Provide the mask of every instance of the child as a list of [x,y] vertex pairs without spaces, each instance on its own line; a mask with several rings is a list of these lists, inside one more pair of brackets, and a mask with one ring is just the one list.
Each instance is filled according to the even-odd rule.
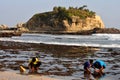
[[95,70],[95,72],[102,73],[103,73],[105,68],[106,68],[106,65],[104,61],[100,60],[96,60],[93,64],[92,66]]
[[41,62],[37,59],[39,58],[34,57],[29,61],[28,68],[29,66],[29,71],[32,73],[37,72],[37,69],[38,71],[40,64],[41,66]]
[[90,59],[90,60],[84,63],[84,68],[85,72],[90,73],[91,73],[90,69],[93,63],[93,60]]

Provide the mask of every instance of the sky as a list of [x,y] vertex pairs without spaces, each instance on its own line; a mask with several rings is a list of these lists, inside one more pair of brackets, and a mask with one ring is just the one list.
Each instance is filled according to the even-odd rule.
[[45,12],[52,11],[54,6],[60,6],[65,7],[67,8],[71,6],[74,7],[80,7],[84,5],[88,5],[87,6],[88,9],[93,11],[97,13],[96,14],[100,16],[102,20],[103,21],[106,28],[116,28],[120,29],[120,0],[0,0],[0,25],[3,24],[5,24],[10,27],[14,27],[17,23],[24,23],[28,21],[33,15],[37,13],[41,13]]

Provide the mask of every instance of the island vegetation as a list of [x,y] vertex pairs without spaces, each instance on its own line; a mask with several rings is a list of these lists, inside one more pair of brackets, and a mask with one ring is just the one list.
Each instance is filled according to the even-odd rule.
[[[85,19],[84,20],[89,17],[90,18],[91,18],[95,17],[96,13],[92,11],[91,11],[85,7],[87,7],[87,5],[83,5],[82,7],[74,7],[76,8],[72,7],[69,7],[68,9],[64,7],[58,6],[60,7],[55,6],[53,9],[53,11],[42,13],[41,14],[39,13],[34,15],[32,18],[35,17],[33,18],[38,18],[36,20],[42,19],[40,20],[47,23],[45,24],[48,24],[52,26],[58,25],[61,21],[65,20],[69,20],[68,21],[70,24],[72,22],[72,18],[73,16],[77,16],[81,19]],[[53,22],[53,23],[50,24],[49,22],[50,22],[51,17],[55,19]]]
[[88,6],[84,5],[83,6],[78,8],[77,7],[73,8],[75,7],[70,7],[67,9],[64,7],[59,7],[61,6],[57,7],[56,6],[54,7],[52,12],[48,12],[41,15],[36,15],[34,16],[38,16],[42,17],[43,21],[45,19],[47,19],[52,16],[49,15],[55,15],[55,19],[56,18],[59,20],[57,21],[66,20],[71,20],[72,16],[78,16],[82,19],[86,19],[88,17],[95,17],[95,12],[91,11],[88,9],[85,8]]

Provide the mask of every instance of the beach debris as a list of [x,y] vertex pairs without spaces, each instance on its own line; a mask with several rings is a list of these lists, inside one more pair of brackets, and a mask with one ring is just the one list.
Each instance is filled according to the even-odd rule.
[[26,71],[26,70],[21,64],[19,68],[20,69],[20,73],[25,73]]

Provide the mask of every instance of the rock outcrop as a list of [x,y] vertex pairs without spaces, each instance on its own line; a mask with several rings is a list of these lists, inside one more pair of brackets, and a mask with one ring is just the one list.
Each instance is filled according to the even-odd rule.
[[105,28],[104,24],[101,18],[99,17],[101,16],[96,15],[95,12],[91,11],[87,9],[79,8],[72,8],[66,9],[63,7],[59,7],[54,10],[49,12],[48,12],[36,14],[24,24],[22,26],[27,29],[29,30],[27,31],[34,32],[41,32],[56,33],[73,33],[89,30],[91,30],[95,28]]
[[105,28],[103,29],[94,29],[93,32],[96,33],[107,33],[116,34],[120,34],[120,30],[115,28]]
[[8,37],[17,36],[21,36],[21,33],[19,32],[7,31],[2,31],[4,32],[0,32],[0,37]]
[[22,33],[16,29],[18,29],[19,28],[12,27],[10,28],[6,25],[0,25],[0,37],[8,37],[17,36],[21,36]]
[[[51,32],[55,33],[53,32],[58,33],[64,33],[62,32],[67,33],[72,33],[84,31],[89,30],[91,30],[95,28],[105,28],[104,24],[100,17],[96,15],[94,18],[91,18],[81,19],[77,16],[73,16],[72,19],[72,21],[70,22],[67,20],[63,20],[60,22],[58,23],[60,24],[55,24],[55,22],[57,23],[55,18],[51,17],[50,19],[45,22],[42,21],[40,17],[38,18],[36,17],[35,19],[34,15],[25,25],[24,23],[24,27],[26,31],[41,32],[49,32],[53,33]],[[36,20],[37,18],[37,22]]]
[[0,25],[0,30],[8,29],[8,26],[4,24]]
[[29,32],[29,30],[25,27],[23,27],[24,23],[18,23],[16,26],[18,32]]
[[102,28],[100,29],[105,28],[104,24],[101,19],[99,15],[98,17],[97,15],[93,18],[87,18],[84,20],[80,19],[79,17],[75,16],[72,17],[72,22],[70,25],[69,22],[66,20],[64,20],[63,23],[66,28],[66,31],[69,32],[75,32],[84,31],[91,30],[95,28]]

